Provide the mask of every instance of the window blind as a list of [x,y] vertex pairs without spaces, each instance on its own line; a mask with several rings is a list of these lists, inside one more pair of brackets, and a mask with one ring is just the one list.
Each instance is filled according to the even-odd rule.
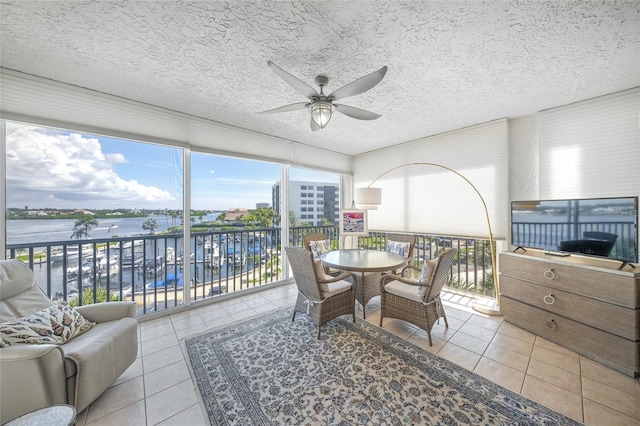
[[369,228],[373,230],[426,233],[485,238],[489,236],[488,224],[482,199],[485,201],[495,239],[506,239],[508,227],[508,126],[506,118],[439,135],[429,137],[354,157],[353,170],[354,188],[366,187],[377,177],[389,169],[409,163],[429,162],[449,168],[462,175],[475,186],[482,198],[475,191],[472,186],[457,174],[441,167],[428,165],[413,165],[399,168],[381,177],[371,186],[382,188],[382,204],[379,208],[368,212]]
[[541,112],[539,119],[539,153],[540,195],[542,199],[603,197],[640,195],[640,87],[625,91]]
[[154,106],[62,83],[9,70],[2,69],[0,73],[0,114],[3,119],[26,123],[120,138],[188,148],[198,151],[304,166],[337,173],[351,173],[351,157],[300,143],[184,114]]

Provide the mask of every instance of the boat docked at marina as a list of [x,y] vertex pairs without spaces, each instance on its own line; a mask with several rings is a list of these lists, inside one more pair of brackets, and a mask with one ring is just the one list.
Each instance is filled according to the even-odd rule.
[[[66,259],[67,261],[72,260],[77,260],[80,256],[80,244],[72,244],[61,247],[63,248],[56,249],[51,252],[50,259],[53,262],[61,262]],[[87,258],[93,255],[93,251],[92,244],[86,244],[82,246],[82,254],[83,258]]]

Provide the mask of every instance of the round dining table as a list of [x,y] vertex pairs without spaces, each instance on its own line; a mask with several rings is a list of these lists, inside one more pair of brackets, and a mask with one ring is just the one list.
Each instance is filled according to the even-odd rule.
[[[319,257],[323,264],[329,267],[350,272],[359,272],[356,293],[356,299],[363,305],[363,318],[366,318],[365,307],[367,301],[364,295],[365,273],[370,272],[381,272],[392,271],[405,266],[407,259],[403,256],[385,251],[365,249],[341,249],[324,253]],[[378,282],[376,282],[368,285],[378,285]],[[370,290],[375,292],[375,288]]]

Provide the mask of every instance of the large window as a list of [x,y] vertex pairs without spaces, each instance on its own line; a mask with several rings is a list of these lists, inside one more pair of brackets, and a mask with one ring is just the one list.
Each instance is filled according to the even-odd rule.
[[[340,175],[293,167],[273,162],[248,160],[187,150],[183,148],[5,121],[6,177],[4,234],[5,258],[19,258],[34,270],[38,284],[53,299],[66,299],[77,305],[112,300],[135,300],[141,315],[173,308],[177,306],[278,281],[283,279],[283,238],[295,243],[315,226],[331,235],[335,234],[334,224],[339,205]],[[287,196],[283,197],[281,180],[289,175]]]
[[143,294],[167,273],[174,273],[165,261],[160,269],[159,258],[175,260],[179,247],[178,239],[155,238],[158,233],[176,233],[182,212],[183,150],[175,148],[74,132],[6,122],[6,244],[10,249],[10,255],[42,266],[33,268],[38,284],[54,298],[81,299],[83,303],[124,298],[137,300],[142,311],[160,309],[146,304]]
[[191,204],[192,218],[191,223],[192,249],[196,260],[191,268],[197,284],[192,294],[193,299],[201,299],[252,287],[281,279],[281,257],[278,249],[280,216],[270,201],[277,197],[272,189],[281,177],[281,164],[246,160],[201,153],[191,153]]

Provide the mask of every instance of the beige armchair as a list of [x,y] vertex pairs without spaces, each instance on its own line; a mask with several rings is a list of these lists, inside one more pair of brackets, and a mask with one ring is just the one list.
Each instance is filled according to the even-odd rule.
[[[444,250],[435,260],[425,261],[424,274],[422,281],[406,277],[402,274],[398,275],[389,274],[382,277],[380,281],[381,303],[380,327],[383,323],[383,318],[395,318],[409,322],[426,331],[428,336],[429,345],[432,346],[431,329],[441,316],[445,322],[445,326],[448,327],[446,315],[440,299],[440,294],[447,278],[450,275],[457,249],[451,248]],[[417,268],[408,265],[403,271]]]
[[351,314],[353,322],[355,322],[355,304],[353,288],[356,278],[352,273],[344,272],[341,276],[333,277],[325,274],[320,260],[313,258],[313,254],[308,250],[298,247],[288,246],[285,250],[291,266],[298,290],[298,295],[292,318],[294,322],[297,312],[305,313],[315,320],[318,324],[317,338],[319,339],[321,326],[336,317],[347,314]]
[[[30,411],[56,404],[71,404],[79,413],[83,410],[113,383],[136,360],[138,347],[138,324],[136,318],[136,306],[134,302],[109,302],[80,307],[76,309],[86,320],[98,323],[86,332],[61,345],[49,344],[16,344],[0,349],[0,423],[3,424]],[[10,322],[53,305],[52,301],[36,286],[33,273],[25,264],[17,260],[1,260],[0,265],[0,323]]]

